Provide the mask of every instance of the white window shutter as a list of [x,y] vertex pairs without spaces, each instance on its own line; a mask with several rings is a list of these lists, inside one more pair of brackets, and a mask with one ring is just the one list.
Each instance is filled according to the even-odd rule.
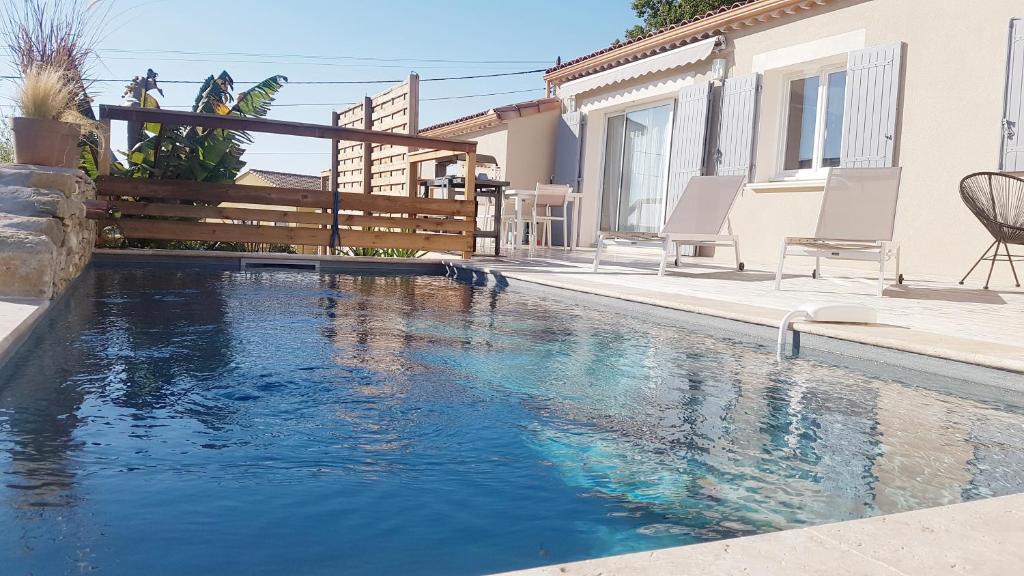
[[1007,67],[1006,89],[1002,122],[1002,141],[1000,163],[1000,169],[1007,171],[1024,171],[1024,19],[1014,18],[1010,23],[1009,45]]
[[584,117],[580,111],[574,111],[562,115],[559,124],[556,135],[555,160],[553,179],[553,183],[560,184],[567,184],[573,187],[574,191],[579,191],[580,158],[581,148],[581,136]]
[[708,115],[711,84],[705,82],[696,85],[684,87],[679,91],[675,114],[671,148],[667,204],[669,214],[691,178],[702,174],[704,165]]
[[741,175],[749,178],[753,167],[753,154],[756,129],[760,74],[752,74],[726,79],[723,84],[716,158],[716,175]]
[[840,165],[844,167],[890,167],[894,165],[894,156],[900,85],[902,44],[894,43],[850,52],[848,58],[844,112],[844,118]]

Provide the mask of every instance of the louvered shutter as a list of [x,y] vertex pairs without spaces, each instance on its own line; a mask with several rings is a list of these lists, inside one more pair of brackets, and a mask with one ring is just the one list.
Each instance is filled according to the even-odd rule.
[[749,178],[753,167],[753,153],[756,129],[758,97],[760,81],[759,73],[726,79],[723,85],[716,159],[716,175],[741,175]]
[[1024,19],[1014,17],[1010,24],[1010,28],[1006,86],[1002,124],[1002,139],[1000,169],[1008,171],[1024,171]]
[[[553,183],[558,184],[567,184],[573,187],[573,192],[579,192],[581,183],[580,174],[580,166],[582,135],[582,131],[585,118],[581,112],[577,111],[561,115],[556,135],[555,161]],[[561,245],[562,237],[562,223],[555,220],[552,224],[552,244]],[[570,233],[576,228],[571,224],[572,215],[571,211],[567,217],[570,223]]]
[[840,165],[844,167],[894,167],[894,151],[900,84],[902,43],[896,43],[850,52],[848,58],[844,112],[844,118]]
[[570,184],[577,192],[579,187],[579,176],[581,141],[581,130],[583,122],[582,112],[577,111],[561,115],[556,137],[555,160],[553,183],[560,184]]
[[682,88],[679,93],[675,113],[671,148],[667,205],[670,214],[690,178],[703,174],[710,88],[710,84],[705,82],[697,85]]

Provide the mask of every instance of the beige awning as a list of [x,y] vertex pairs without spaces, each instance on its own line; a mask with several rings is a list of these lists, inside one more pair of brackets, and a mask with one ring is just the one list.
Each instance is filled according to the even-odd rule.
[[717,44],[724,38],[720,36],[716,36],[662,53],[564,83],[558,89],[558,94],[562,99],[602,87],[637,78],[649,74],[680,67],[708,58]]

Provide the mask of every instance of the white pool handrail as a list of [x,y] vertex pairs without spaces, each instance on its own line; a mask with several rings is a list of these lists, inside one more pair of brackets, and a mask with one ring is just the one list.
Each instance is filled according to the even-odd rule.
[[786,341],[786,332],[792,322],[798,319],[817,322],[852,323],[872,324],[877,322],[877,313],[875,309],[864,306],[845,304],[808,304],[802,305],[786,314],[780,324],[777,339],[777,360],[780,362],[784,360],[784,352]]

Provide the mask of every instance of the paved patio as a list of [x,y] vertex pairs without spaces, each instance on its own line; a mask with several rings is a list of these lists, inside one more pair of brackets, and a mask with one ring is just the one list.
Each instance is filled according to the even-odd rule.
[[811,279],[811,258],[788,259],[782,291],[773,290],[774,271],[751,266],[741,273],[721,258],[684,258],[662,278],[657,276],[657,251],[634,247],[611,247],[598,273],[591,271],[593,250],[580,250],[568,253],[559,249],[540,251],[530,258],[523,249],[514,256],[453,261],[449,264],[500,273],[508,278],[777,327],[785,312],[807,302],[861,304],[879,310],[879,325],[850,325],[798,323],[794,327],[805,332],[1024,373],[1024,289],[1014,287],[1007,270],[996,270],[990,290],[982,290],[983,275],[976,274],[965,286],[934,278],[907,277],[905,285],[887,287],[882,298],[876,295],[877,280],[871,271],[845,269],[823,261],[823,279]]

